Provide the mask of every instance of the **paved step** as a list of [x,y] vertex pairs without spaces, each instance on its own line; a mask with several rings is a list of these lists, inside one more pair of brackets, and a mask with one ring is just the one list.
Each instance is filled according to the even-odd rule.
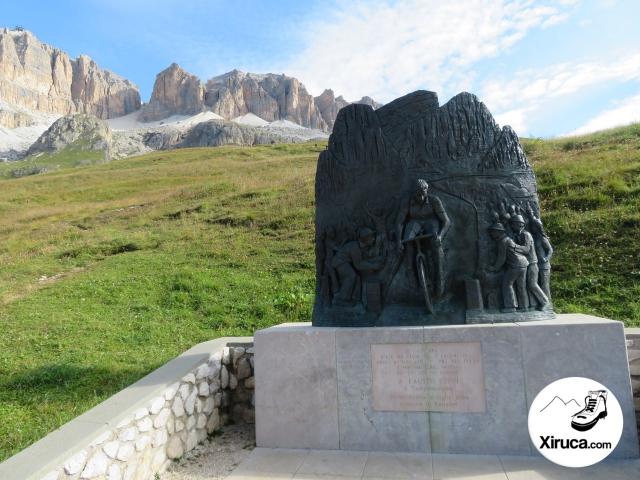
[[231,480],[303,479],[342,480],[356,479],[433,480],[457,479],[498,480],[627,480],[640,479],[640,459],[628,460],[607,460],[591,467],[575,469],[558,466],[541,457],[513,456],[421,454],[345,451],[256,448],[227,478]]

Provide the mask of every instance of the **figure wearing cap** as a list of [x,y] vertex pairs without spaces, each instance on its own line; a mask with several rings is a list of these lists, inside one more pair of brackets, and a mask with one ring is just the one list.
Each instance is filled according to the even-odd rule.
[[[512,215],[509,221],[510,226],[513,233],[513,240],[520,246],[527,249],[523,252],[527,258],[528,264],[526,275],[526,281],[527,289],[532,297],[532,303],[537,301],[537,308],[542,309],[549,302],[548,298],[538,284],[539,268],[533,235],[524,229],[526,223],[521,214]],[[529,299],[527,295],[527,299],[526,305],[521,305],[520,308],[529,308]]]
[[506,230],[502,223],[496,220],[489,228],[489,233],[492,239],[497,242],[498,246],[497,256],[495,262],[488,269],[495,272],[501,271],[506,264],[506,270],[503,275],[501,285],[504,306],[503,312],[511,312],[515,311],[517,307],[524,308],[523,305],[528,305],[528,299],[526,279],[529,262],[525,254],[528,249],[519,245],[511,238],[507,235]]

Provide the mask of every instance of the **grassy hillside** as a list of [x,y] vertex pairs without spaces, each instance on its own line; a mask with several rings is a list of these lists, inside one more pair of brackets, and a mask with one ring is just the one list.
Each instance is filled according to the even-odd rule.
[[640,123],[584,136],[547,141],[541,140],[524,140],[523,144],[537,175],[545,225],[556,250],[553,265],[552,287],[556,309],[562,312],[585,312],[625,321],[628,326],[640,326]]
[[319,147],[312,145],[182,150],[0,182],[0,404],[0,459],[16,452],[198,342],[224,335],[246,335],[269,324],[309,319],[313,288],[313,179]]
[[105,162],[105,154],[101,151],[94,151],[87,148],[84,142],[78,141],[55,153],[41,153],[32,155],[18,162],[8,162],[0,163],[0,179],[11,179],[51,172],[59,170]]
[[[287,321],[309,320],[314,287],[313,180],[317,155],[324,145],[299,145],[178,150],[21,178],[0,180],[0,393],[0,461],[129,384],[197,342],[224,335],[249,335],[257,328]],[[628,325],[640,325],[640,266],[637,261],[640,253],[640,125],[584,137],[554,141],[527,140],[523,143],[538,174],[545,221],[556,250],[553,285],[557,310],[589,312],[624,320]]]

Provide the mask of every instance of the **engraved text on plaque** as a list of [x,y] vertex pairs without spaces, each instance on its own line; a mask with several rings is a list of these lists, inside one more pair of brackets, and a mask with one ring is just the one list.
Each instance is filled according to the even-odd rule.
[[373,403],[374,411],[424,411],[447,412],[486,412],[485,391],[480,342],[437,342],[418,344],[371,344]]

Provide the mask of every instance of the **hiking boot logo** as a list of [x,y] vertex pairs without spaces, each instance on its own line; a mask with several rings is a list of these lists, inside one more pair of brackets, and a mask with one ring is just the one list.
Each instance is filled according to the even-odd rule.
[[539,453],[552,462],[567,467],[578,468],[593,465],[606,458],[617,446],[622,434],[624,421],[621,407],[614,392],[595,380],[583,377],[567,377],[552,382],[541,390],[536,396],[530,406],[528,420],[529,434],[534,447]]
[[571,417],[571,427],[576,430],[581,431],[587,431],[591,429],[597,424],[600,419],[606,418],[607,414],[607,407],[606,403],[607,395],[607,390],[596,390],[594,391],[589,391],[587,396],[585,398],[585,407]]

